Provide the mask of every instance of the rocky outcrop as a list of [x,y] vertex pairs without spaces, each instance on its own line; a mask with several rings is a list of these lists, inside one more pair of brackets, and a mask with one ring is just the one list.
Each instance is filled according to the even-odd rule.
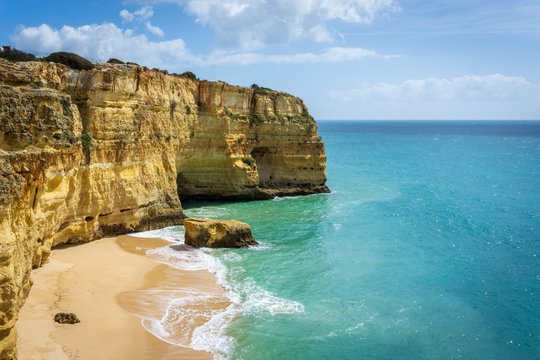
[[305,194],[328,191],[326,185],[324,144],[317,135],[317,128],[301,99],[279,92],[233,86],[220,82],[199,81],[149,70],[136,65],[96,64],[94,71],[74,70],[60,64],[40,62],[10,63],[0,58],[0,359],[14,356],[15,333],[14,324],[31,285],[30,270],[43,264],[54,245],[89,241],[108,235],[181,224],[183,217],[180,199],[201,197],[259,199],[282,195]]
[[64,313],[60,312],[62,313],[56,313],[54,317],[54,321],[61,324],[73,324],[80,323],[80,321],[76,314],[72,313]]
[[250,226],[246,223],[234,220],[218,220],[206,218],[188,218],[183,221],[185,229],[185,244],[195,247],[224,248],[241,248],[259,244],[255,240],[252,235]]

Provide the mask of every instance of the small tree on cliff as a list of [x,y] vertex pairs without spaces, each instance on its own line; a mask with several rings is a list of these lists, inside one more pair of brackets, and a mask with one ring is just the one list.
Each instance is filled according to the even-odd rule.
[[92,70],[95,66],[88,60],[76,54],[68,52],[56,52],[51,54],[44,58],[45,61],[59,63],[63,64],[77,70]]

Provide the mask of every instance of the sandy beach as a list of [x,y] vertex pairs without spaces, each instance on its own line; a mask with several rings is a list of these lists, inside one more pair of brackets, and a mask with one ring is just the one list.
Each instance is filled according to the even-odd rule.
[[[19,359],[213,359],[212,354],[172,344],[190,345],[192,330],[208,321],[208,314],[225,309],[229,304],[222,289],[218,286],[212,274],[205,270],[195,271],[183,271],[159,263],[144,255],[147,249],[172,245],[165,240],[119,236],[99,240],[85,244],[59,248],[52,251],[50,262],[32,273],[34,284],[17,322]],[[167,306],[172,299],[178,299],[183,297],[187,300],[179,303],[190,308],[181,314],[174,314],[179,321],[165,329],[168,342],[163,341],[144,328],[154,328],[167,311]],[[74,312],[82,322],[72,325],[54,323],[53,318],[57,312]]]

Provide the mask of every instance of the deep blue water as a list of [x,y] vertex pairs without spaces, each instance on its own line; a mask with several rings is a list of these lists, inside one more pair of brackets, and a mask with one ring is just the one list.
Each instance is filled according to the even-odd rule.
[[266,201],[219,204],[199,203],[185,204],[187,214],[237,219],[250,223],[255,238],[263,244],[257,249],[210,251],[227,266],[226,283],[241,298],[243,313],[225,331],[234,341],[234,347],[228,350],[232,359],[540,359],[540,123],[490,122],[319,122],[319,132],[326,144],[328,185],[333,193]]

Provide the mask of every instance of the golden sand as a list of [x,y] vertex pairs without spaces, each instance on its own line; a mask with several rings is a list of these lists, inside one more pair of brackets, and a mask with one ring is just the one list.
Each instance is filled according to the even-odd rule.
[[[175,344],[190,345],[192,331],[209,319],[209,314],[225,309],[229,304],[222,289],[218,286],[214,277],[207,271],[183,271],[157,262],[145,255],[146,250],[171,245],[165,240],[121,236],[114,238],[106,238],[86,244],[55,249],[52,253],[50,262],[32,273],[34,284],[17,322],[19,359],[212,359],[212,354],[168,343],[148,332],[143,326],[152,327],[165,313],[170,300],[186,297],[187,301],[180,301],[182,312],[191,314],[167,329],[167,341]],[[72,325],[54,323],[53,318],[57,312],[74,312],[82,322]]]

